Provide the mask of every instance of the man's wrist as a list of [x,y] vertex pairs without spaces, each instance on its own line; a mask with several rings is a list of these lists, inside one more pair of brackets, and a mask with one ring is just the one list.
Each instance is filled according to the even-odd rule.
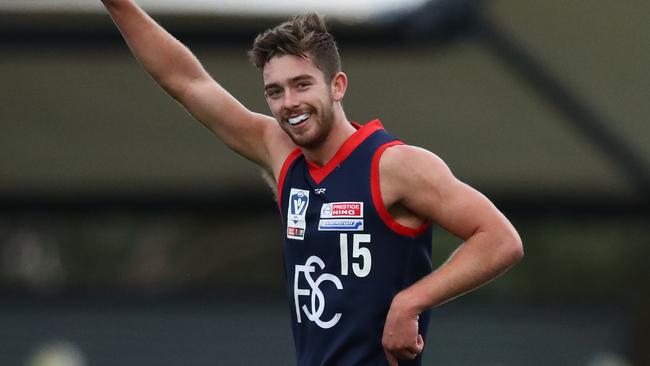
[[399,292],[394,298],[391,306],[395,306],[398,310],[414,315],[418,315],[427,309],[428,307],[422,300],[418,295],[417,292],[410,288],[408,288]]

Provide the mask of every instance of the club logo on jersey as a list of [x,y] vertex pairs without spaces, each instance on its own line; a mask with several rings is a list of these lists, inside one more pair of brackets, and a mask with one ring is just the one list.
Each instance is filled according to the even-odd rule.
[[[296,265],[294,275],[294,295],[296,315],[298,323],[302,323],[302,313],[306,315],[307,319],[315,323],[320,327],[324,329],[328,329],[333,327],[337,324],[341,317],[342,313],[336,313],[328,320],[321,319],[325,310],[325,297],[320,287],[323,282],[329,281],[339,290],[344,289],[339,278],[332,274],[323,272],[315,279],[311,276],[317,271],[316,267],[319,266],[319,271],[323,271],[325,267],[324,262],[317,256],[310,256],[304,265]],[[300,287],[300,283],[305,281],[300,281],[301,276],[305,278],[309,288],[304,288]],[[300,296],[309,296],[309,301],[302,301],[306,304],[300,305]],[[307,304],[311,305],[308,308]]]
[[363,210],[363,202],[333,202],[323,204],[321,208],[320,219],[318,229],[320,231],[360,231],[364,230]]
[[287,238],[299,240],[304,240],[306,225],[305,217],[309,201],[309,191],[293,188],[290,190],[287,218]]

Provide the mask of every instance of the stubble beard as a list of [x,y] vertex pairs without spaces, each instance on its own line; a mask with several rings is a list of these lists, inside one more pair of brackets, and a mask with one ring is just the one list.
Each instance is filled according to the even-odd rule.
[[308,122],[316,125],[314,126],[310,126],[311,130],[308,134],[308,136],[298,136],[291,133],[289,128],[285,129],[285,133],[287,133],[294,143],[296,145],[301,148],[311,150],[316,149],[323,145],[327,139],[334,123],[334,106],[332,105],[331,107],[322,109],[322,113],[313,115],[313,111],[310,117],[314,119]]

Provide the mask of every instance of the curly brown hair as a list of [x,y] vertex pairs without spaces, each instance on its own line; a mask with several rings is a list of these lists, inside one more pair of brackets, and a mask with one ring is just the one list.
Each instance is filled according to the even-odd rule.
[[264,31],[255,38],[252,49],[248,53],[253,64],[261,71],[269,60],[275,56],[286,55],[292,55],[304,58],[311,56],[315,64],[324,74],[327,80],[331,80],[341,69],[341,61],[337,46],[333,37],[328,31],[324,20],[320,15],[313,13],[307,13],[302,15],[295,16],[292,20],[287,21],[271,29]]

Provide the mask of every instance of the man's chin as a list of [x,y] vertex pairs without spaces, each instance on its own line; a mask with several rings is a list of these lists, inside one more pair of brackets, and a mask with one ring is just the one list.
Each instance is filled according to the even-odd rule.
[[294,143],[294,144],[303,149],[311,150],[319,148],[323,143],[325,139],[317,136],[303,136],[305,135],[297,136],[289,134],[290,137]]

